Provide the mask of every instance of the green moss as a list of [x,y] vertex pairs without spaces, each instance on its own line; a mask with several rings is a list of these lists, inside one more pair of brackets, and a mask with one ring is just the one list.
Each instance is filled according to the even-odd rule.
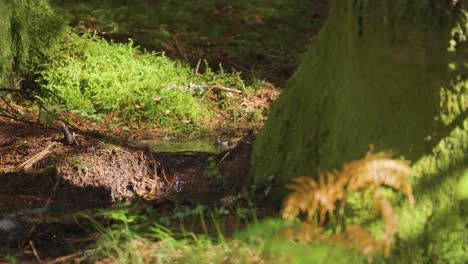
[[11,42],[10,25],[11,9],[7,7],[6,3],[4,1],[0,1],[0,11],[2,15],[0,17],[0,84],[4,84],[7,78],[11,74],[12,60],[12,49]]
[[458,200],[456,191],[459,179],[464,175],[468,166],[468,119],[466,119],[461,126],[456,128],[436,145],[430,154],[424,156],[414,165],[415,169],[421,172],[421,177],[415,180],[414,185],[415,198],[417,203],[415,208],[409,208],[405,206],[399,208],[399,231],[400,243],[389,262],[400,261],[404,259],[406,263],[464,263],[468,256],[467,252],[468,236],[468,222],[466,216],[468,212],[468,204]]
[[246,86],[239,73],[225,72],[222,68],[215,72],[205,65],[206,71],[202,74],[196,74],[194,69],[179,61],[172,60],[164,55],[143,51],[130,40],[128,44],[109,42],[93,34],[84,34],[80,36],[70,32],[58,53],[50,62],[43,64],[37,81],[43,89],[49,91],[42,97],[49,110],[65,111],[64,101],[66,108],[76,114],[102,121],[104,116],[112,114],[114,123],[109,126],[115,128],[120,124],[129,125],[136,121],[142,121],[172,131],[208,127],[215,118],[211,109],[217,107],[236,121],[240,119],[248,120],[246,108],[239,104],[240,97],[221,94],[217,99],[205,98],[213,84],[217,84],[238,89],[248,95],[254,92],[252,86]]
[[[207,107],[199,103],[197,99],[187,88],[195,78],[193,70],[164,56],[139,51],[133,44],[124,44],[110,43],[93,35],[86,34],[81,37],[70,34],[59,55],[52,61],[44,65],[44,70],[40,71],[42,87],[65,99],[67,105],[73,112],[94,117],[96,113],[103,114],[113,113],[117,116],[129,121],[143,119],[163,125],[178,123],[182,120],[190,121],[196,124],[208,116],[208,111]],[[46,100],[48,104],[54,105],[53,97]]]

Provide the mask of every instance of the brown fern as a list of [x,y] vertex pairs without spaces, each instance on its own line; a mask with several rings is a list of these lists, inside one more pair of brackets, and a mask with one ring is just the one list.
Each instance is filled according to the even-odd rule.
[[[406,195],[411,206],[415,205],[411,186],[408,177],[417,174],[410,166],[409,161],[392,159],[392,153],[387,151],[372,154],[372,147],[363,159],[350,162],[344,165],[342,170],[330,172],[325,171],[319,172],[319,182],[309,177],[298,177],[287,187],[293,191],[285,200],[283,207],[283,217],[287,219],[293,219],[302,214],[307,215],[302,231],[289,233],[288,237],[294,237],[304,242],[313,239],[358,248],[369,258],[383,248],[385,256],[389,255],[393,239],[397,231],[397,223],[391,204],[382,192],[384,186],[390,187]],[[343,216],[347,196],[355,192],[363,192],[371,190],[373,209],[379,213],[386,225],[386,229],[380,241],[374,240],[366,230],[359,226],[346,227],[344,232],[339,232],[333,236],[327,237],[318,231],[323,232],[327,217],[336,213],[338,203],[342,204],[337,212],[340,223]],[[312,222],[316,214],[319,218],[319,227]]]
[[373,154],[369,151],[364,158],[360,160],[354,161],[344,165],[339,177],[345,177],[349,178],[349,183],[347,187],[347,192],[352,193],[358,191],[363,191],[372,187],[377,187],[385,185],[393,188],[403,193],[408,197],[410,205],[414,206],[414,198],[408,177],[414,175],[414,176],[419,175],[410,166],[409,161],[391,159],[392,155],[390,152],[381,152]]
[[335,210],[335,206],[338,201],[343,201],[345,197],[345,190],[344,186],[346,182],[329,172],[320,173],[319,179],[319,183],[315,182],[311,177],[299,177],[293,180],[293,183],[287,186],[294,192],[286,198],[283,211],[283,218],[292,219],[299,215],[302,211],[307,214],[307,221],[311,222],[317,210],[319,211],[320,223],[323,224],[327,213],[332,214]]

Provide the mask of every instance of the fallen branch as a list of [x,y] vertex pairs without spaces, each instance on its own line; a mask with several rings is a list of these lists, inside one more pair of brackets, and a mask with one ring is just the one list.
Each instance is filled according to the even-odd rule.
[[78,142],[75,137],[74,133],[71,133],[67,125],[62,121],[62,130],[64,135],[64,139],[69,146],[77,146],[79,145]]
[[221,85],[216,84],[218,85],[213,85],[210,89],[210,90],[212,89],[216,89],[225,91],[234,93],[241,94],[242,92],[242,91],[232,88],[228,88]]
[[0,88],[0,91],[3,92],[21,92],[24,90],[13,88]]
[[51,261],[47,262],[49,264],[61,263],[68,262],[68,261],[84,255],[92,254],[94,251],[94,249],[89,249],[82,252],[75,253],[70,255],[61,257]]
[[32,250],[34,255],[40,264],[41,262],[42,264],[42,261],[38,254],[36,249],[32,241],[30,240],[29,239],[29,244]]
[[220,90],[224,91],[229,92],[240,94],[242,93],[242,91],[232,88],[228,88],[218,84],[211,86],[200,99],[199,101],[201,102],[208,93],[214,89]]
[[50,154],[50,148],[55,145],[55,142],[54,142],[50,144],[50,145],[40,152],[36,154],[32,157],[26,161],[22,163],[19,167],[25,169],[23,170],[27,171],[35,164],[44,158],[49,154]]

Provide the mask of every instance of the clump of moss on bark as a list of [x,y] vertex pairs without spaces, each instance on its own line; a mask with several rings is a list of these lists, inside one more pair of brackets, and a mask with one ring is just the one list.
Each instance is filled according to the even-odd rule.
[[0,41],[0,85],[11,85],[14,81],[22,78],[27,79],[34,75],[35,71],[51,53],[56,45],[62,38],[65,26],[64,20],[53,11],[46,0],[0,0]]

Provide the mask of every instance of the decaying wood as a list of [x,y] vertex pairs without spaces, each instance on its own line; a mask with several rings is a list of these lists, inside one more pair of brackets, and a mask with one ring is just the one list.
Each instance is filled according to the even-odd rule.
[[70,131],[66,124],[62,122],[62,129],[64,136],[64,141],[70,146],[78,146],[78,142],[76,139],[74,134],[70,132]]

